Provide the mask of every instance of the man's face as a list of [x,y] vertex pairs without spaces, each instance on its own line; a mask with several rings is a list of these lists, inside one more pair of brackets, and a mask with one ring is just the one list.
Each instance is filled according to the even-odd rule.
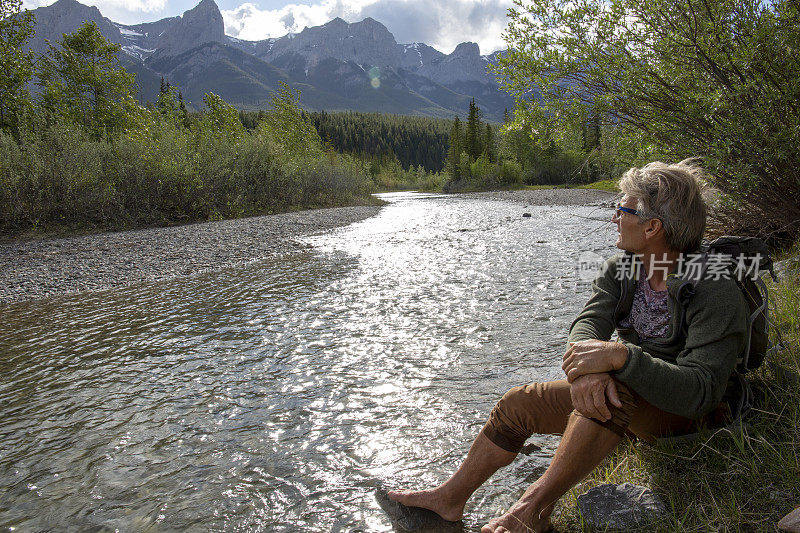
[[[644,243],[644,234],[645,226],[639,216],[625,211],[615,210],[611,220],[616,224],[618,232],[618,238],[615,244],[620,249],[634,253],[641,253]],[[619,206],[635,210],[638,204],[634,198],[625,195],[622,199]]]

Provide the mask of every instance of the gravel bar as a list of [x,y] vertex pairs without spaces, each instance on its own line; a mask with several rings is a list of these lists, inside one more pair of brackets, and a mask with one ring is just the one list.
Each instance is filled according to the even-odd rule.
[[[180,226],[88,235],[65,238],[0,244],[0,305],[21,301],[47,298],[55,295],[120,287],[142,282],[161,280],[224,268],[307,249],[297,238],[347,225],[376,215],[381,207],[359,206],[304,211],[240,219],[200,223]],[[526,205],[610,205],[615,195],[607,192],[587,189],[543,189],[522,191],[499,191],[460,194],[456,196],[481,199],[511,201]]]
[[471,198],[508,201],[533,206],[556,205],[593,205],[612,206],[619,194],[595,189],[535,189],[531,190],[505,191],[496,191],[469,193],[460,194],[460,196]]
[[303,211],[239,219],[199,223],[180,226],[97,234],[55,239],[0,244],[0,305],[18,301],[41,299],[61,294],[98,290],[195,274],[251,262],[273,256],[305,250],[309,247],[295,239],[346,225],[377,215],[380,207],[358,206]]

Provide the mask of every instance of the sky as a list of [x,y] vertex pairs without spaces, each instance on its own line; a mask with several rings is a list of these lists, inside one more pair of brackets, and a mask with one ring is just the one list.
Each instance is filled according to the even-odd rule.
[[[513,0],[295,0],[290,2],[279,0],[216,0],[224,18],[226,34],[246,40],[259,40],[301,31],[304,27],[321,25],[338,16],[349,22],[357,22],[369,16],[384,24],[400,43],[423,42],[445,53],[450,53],[460,42],[469,41],[478,43],[484,55],[505,47],[502,35],[506,27],[506,14]],[[87,5],[95,5],[105,17],[122,24],[136,24],[179,15],[195,6],[201,0],[77,0]],[[24,7],[31,9],[52,3],[56,0],[24,0]]]

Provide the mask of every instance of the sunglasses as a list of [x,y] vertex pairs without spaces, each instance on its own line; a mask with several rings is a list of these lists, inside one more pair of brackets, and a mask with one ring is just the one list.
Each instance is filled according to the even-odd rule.
[[615,207],[615,212],[617,213],[622,212],[629,213],[633,215],[639,216],[639,212],[636,210],[631,208],[620,206],[622,205],[618,204]]

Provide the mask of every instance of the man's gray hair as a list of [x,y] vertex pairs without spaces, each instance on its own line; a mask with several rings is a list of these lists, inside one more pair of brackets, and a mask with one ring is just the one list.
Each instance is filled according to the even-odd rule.
[[700,247],[705,229],[708,207],[705,199],[712,191],[706,184],[703,171],[696,163],[696,159],[688,159],[676,164],[668,164],[658,161],[652,162],[641,168],[632,168],[625,173],[620,180],[619,187],[624,194],[636,200],[638,212],[643,219],[657,218],[661,221],[665,232],[666,244],[673,250],[686,253],[695,251]]

